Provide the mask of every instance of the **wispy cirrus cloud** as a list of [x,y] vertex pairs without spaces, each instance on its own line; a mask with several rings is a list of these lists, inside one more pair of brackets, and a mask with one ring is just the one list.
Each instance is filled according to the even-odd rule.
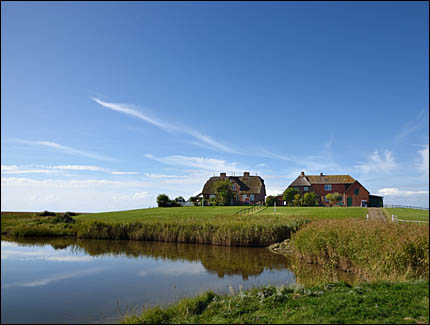
[[100,105],[106,108],[125,114],[138,118],[163,130],[169,132],[180,133],[185,134],[191,136],[200,141],[210,146],[214,149],[217,149],[226,152],[236,152],[233,149],[211,138],[211,137],[189,128],[175,125],[161,121],[160,120],[146,115],[139,111],[133,106],[128,104],[116,103],[112,103],[100,100],[100,99],[91,97],[91,99]]
[[1,166],[1,174],[25,174],[40,173],[45,174],[58,173],[62,171],[75,171],[80,172],[82,171],[99,172],[107,173],[113,175],[133,175],[138,174],[137,172],[121,171],[112,171],[106,168],[101,167],[97,166],[79,165],[69,165],[47,166],[42,166],[38,165],[37,169],[30,166],[3,165],[2,165]]
[[145,154],[145,157],[168,165],[177,166],[183,166],[188,167],[215,172],[242,172],[247,169],[235,162],[229,163],[225,160],[216,159],[212,158],[198,157],[187,156],[177,155],[172,155],[164,157],[155,157],[150,154]]
[[413,120],[409,121],[402,126],[397,134],[397,139],[401,139],[406,137],[418,131],[427,127],[428,127],[428,114],[425,113],[428,112],[428,107],[427,109],[423,109],[417,114]]
[[384,153],[384,157],[381,157],[378,151],[373,152],[368,161],[364,163],[353,166],[358,169],[362,172],[365,173],[381,171],[382,172],[388,172],[396,168],[397,168],[397,164],[391,152],[387,150]]
[[62,145],[51,141],[41,141],[17,139],[11,139],[8,141],[24,144],[36,146],[42,146],[52,148],[56,150],[67,154],[84,157],[98,160],[107,161],[112,161],[116,159],[103,155],[89,152]]
[[47,169],[42,168],[42,169],[23,168],[15,165],[1,165],[1,173],[4,174],[29,174],[33,173],[42,174],[47,174],[59,172],[57,170]]
[[419,156],[419,160],[417,164],[418,169],[422,172],[428,177],[429,175],[429,145],[427,144],[424,149],[418,151]]

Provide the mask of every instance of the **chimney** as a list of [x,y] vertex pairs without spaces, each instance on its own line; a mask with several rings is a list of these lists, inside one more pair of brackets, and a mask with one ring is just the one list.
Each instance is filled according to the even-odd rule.
[[221,179],[225,179],[226,177],[226,173],[220,173],[220,177]]
[[323,173],[321,171],[320,176],[323,176]]
[[250,173],[248,172],[244,172],[244,176],[243,174],[244,177],[249,177]]
[[302,171],[300,175],[302,177],[306,176],[305,175],[304,171]]

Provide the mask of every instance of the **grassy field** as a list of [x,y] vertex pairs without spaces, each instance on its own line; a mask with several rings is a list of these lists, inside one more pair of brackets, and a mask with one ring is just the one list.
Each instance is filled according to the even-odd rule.
[[162,208],[152,208],[132,210],[85,214],[75,217],[76,220],[112,222],[119,223],[140,221],[144,220],[173,220],[178,217],[183,218],[188,218],[197,219],[218,216],[231,216],[236,212],[244,208],[243,206],[219,207],[214,207],[211,206],[207,207],[184,207]]
[[387,211],[389,216],[394,215],[398,217],[399,219],[408,220],[429,221],[429,210],[425,210],[406,208],[385,208],[386,212]]
[[429,281],[416,281],[400,283],[379,282],[370,284],[365,283],[352,287],[343,283],[330,284],[317,286],[308,289],[279,287],[270,286],[236,293],[231,289],[231,295],[217,295],[210,291],[197,297],[184,299],[166,308],[156,307],[144,310],[141,315],[131,315],[124,318],[123,323],[134,324],[241,324],[271,324],[275,323],[284,324],[334,324],[338,323],[349,324],[357,323],[366,324],[412,324],[429,322]]
[[285,216],[305,216],[313,220],[318,219],[330,219],[357,218],[365,218],[367,213],[367,208],[353,207],[290,207],[276,207],[276,213],[274,207],[268,207],[268,208],[257,213],[258,214],[272,215]]

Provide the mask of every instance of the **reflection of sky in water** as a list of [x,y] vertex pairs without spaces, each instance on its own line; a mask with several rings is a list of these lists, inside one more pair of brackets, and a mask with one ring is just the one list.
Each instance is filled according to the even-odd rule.
[[[23,246],[11,242],[1,241],[1,270],[2,322],[22,322],[26,323],[37,322],[94,322],[117,318],[128,310],[140,310],[142,305],[168,304],[182,297],[193,296],[210,289],[220,293],[227,293],[230,284],[237,291],[240,285],[244,288],[269,284],[294,283],[294,275],[286,269],[274,270],[265,270],[257,275],[249,276],[248,280],[244,280],[241,274],[227,275],[221,278],[216,273],[208,271],[200,261],[175,260],[147,256],[131,257],[108,254],[96,256],[90,256],[82,250],[73,250],[69,247],[55,250],[51,245]],[[205,261],[211,261],[209,256],[205,256]]]

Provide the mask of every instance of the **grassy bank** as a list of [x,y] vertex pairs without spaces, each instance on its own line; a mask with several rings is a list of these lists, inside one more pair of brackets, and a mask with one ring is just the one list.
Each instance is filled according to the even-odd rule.
[[289,323],[293,324],[354,323],[384,323],[388,324],[429,323],[429,281],[415,281],[414,282],[392,283],[387,282],[367,283],[352,287],[343,283],[331,284],[304,289],[296,289],[281,287],[267,287],[240,292],[226,296],[217,295],[212,292],[207,292],[199,297],[183,299],[167,308],[154,307],[143,311],[141,315],[135,315],[127,316],[122,322],[127,323],[156,324],[179,324],[192,323],[196,324],[211,323],[225,324],[240,323]]
[[385,279],[389,280],[415,278],[429,278],[429,228],[410,224],[398,224],[349,219],[350,220],[324,220],[306,225],[294,235],[292,243],[297,253],[304,259],[309,262],[350,271],[358,272],[372,279]]
[[38,216],[33,213],[28,215],[9,215],[2,213],[2,233],[15,237],[56,236],[67,236],[92,239],[121,239],[176,242],[219,245],[228,246],[251,246],[264,247],[290,237],[293,232],[310,220],[318,218],[319,213],[324,218],[364,217],[367,209],[353,208],[284,208],[278,213],[259,213],[247,216],[239,216],[233,214],[244,207],[180,207],[178,208],[158,208],[78,215],[73,217],[77,223],[62,223],[54,222],[52,217],[44,217]]
[[[284,217],[275,215],[269,216],[257,215],[240,216],[221,214],[215,214],[219,212],[231,212],[231,207],[213,209],[215,215],[210,214],[200,215],[198,206],[196,210],[183,208],[182,215],[178,216],[173,215],[175,209],[147,209],[151,210],[158,210],[159,216],[150,215],[136,219],[132,217],[125,217],[120,211],[116,220],[111,213],[107,216],[93,215],[75,216],[76,223],[58,223],[54,221],[54,217],[26,216],[28,217],[13,218],[8,216],[2,217],[2,234],[14,237],[59,236],[68,236],[91,239],[120,239],[175,242],[219,245],[228,246],[249,246],[264,247],[287,238],[302,225],[307,222],[306,218]],[[190,215],[184,214],[188,210],[192,211]]]

